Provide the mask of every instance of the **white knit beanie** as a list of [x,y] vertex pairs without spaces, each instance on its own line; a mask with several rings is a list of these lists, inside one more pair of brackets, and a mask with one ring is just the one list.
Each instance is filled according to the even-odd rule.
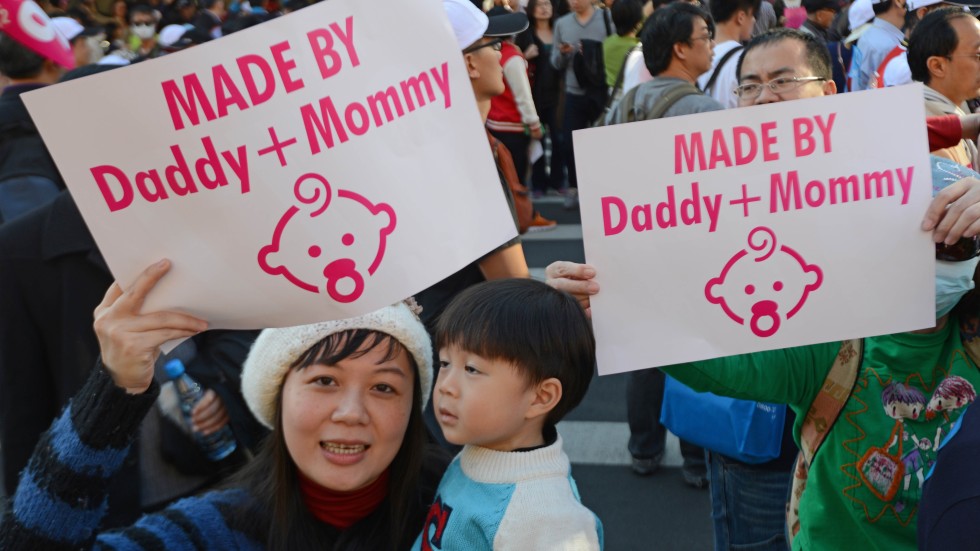
[[416,313],[421,309],[410,299],[358,317],[299,326],[263,330],[254,343],[244,364],[242,375],[242,392],[250,409],[257,419],[268,428],[272,429],[275,415],[276,402],[291,365],[305,352],[318,342],[332,334],[349,330],[367,329],[393,336],[414,357],[418,370],[417,374],[422,394],[420,409],[424,409],[430,393],[432,377],[432,349],[430,337]]

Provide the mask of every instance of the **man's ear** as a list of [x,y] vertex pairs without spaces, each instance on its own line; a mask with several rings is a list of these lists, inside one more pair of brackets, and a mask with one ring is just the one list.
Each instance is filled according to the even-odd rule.
[[533,419],[547,415],[551,410],[555,408],[560,401],[562,396],[562,386],[560,381],[556,378],[548,378],[536,384],[533,389],[534,396],[526,415],[526,419]]
[[742,27],[745,22],[748,18],[748,12],[745,10],[738,10],[736,13],[736,17],[735,22],[737,27]]
[[473,53],[467,53],[463,54],[464,62],[468,75],[471,80],[476,80],[480,78],[480,73],[474,61],[474,57]]
[[58,64],[48,59],[43,59],[42,69],[40,73],[43,81],[52,84],[57,83],[65,72],[65,70]]
[[682,60],[686,58],[686,53],[684,49],[686,43],[682,42],[677,42],[672,46],[673,52],[674,57]]
[[837,93],[836,83],[833,79],[829,79],[823,82],[823,87],[824,95],[833,95]]
[[930,56],[926,62],[927,68],[932,78],[942,79],[945,78],[947,71],[947,59],[942,56]]

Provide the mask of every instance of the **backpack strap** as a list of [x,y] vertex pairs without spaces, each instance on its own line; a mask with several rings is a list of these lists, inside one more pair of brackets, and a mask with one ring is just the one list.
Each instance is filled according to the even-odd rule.
[[863,352],[863,340],[849,340],[843,342],[833,365],[808,411],[802,424],[800,436],[800,447],[804,460],[808,466],[831,428],[839,416],[854,387]]
[[818,394],[811,405],[803,421],[800,436],[800,451],[794,466],[791,491],[786,510],[787,539],[791,543],[800,530],[799,505],[807,481],[809,468],[816,453],[843,409],[855,386],[863,354],[863,339],[843,341],[834,363],[827,375]]
[[604,8],[599,8],[602,15],[603,22],[605,27],[606,35],[607,37],[612,35],[613,33],[611,29],[609,18],[609,10]]
[[679,100],[689,95],[703,94],[695,85],[686,82],[676,84],[670,88],[662,95],[657,100],[651,108],[645,113],[644,120],[659,119]]
[[533,206],[528,189],[521,183],[511,154],[507,148],[486,129],[488,138],[502,184],[506,184],[506,190],[508,194],[509,203],[513,210],[515,221],[518,231],[522,234],[526,232],[530,225],[534,212]]
[[632,88],[625,93],[620,101],[620,109],[624,116],[627,123],[636,121],[637,120],[644,120],[640,117],[637,117],[637,113],[635,111],[635,99],[639,86],[637,86]]
[[730,59],[737,53],[743,49],[743,46],[739,45],[724,54],[702,90],[706,93],[710,93],[721,70],[727,62]]
[[968,317],[961,317],[959,321],[961,327],[959,327],[962,344],[967,355],[976,366],[980,367],[980,318],[973,316]]
[[623,60],[615,83],[609,94],[605,108],[605,112],[608,113],[611,109],[617,97],[622,90],[627,63],[630,57],[634,52],[642,50],[642,44],[638,44],[629,50]]

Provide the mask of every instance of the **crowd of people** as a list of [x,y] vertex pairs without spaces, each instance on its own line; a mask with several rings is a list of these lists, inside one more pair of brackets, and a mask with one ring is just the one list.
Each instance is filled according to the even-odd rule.
[[[600,292],[596,267],[561,261],[547,267],[547,282],[532,281],[519,235],[412,298],[355,318],[258,331],[209,330],[207,320],[175,311],[145,312],[144,301],[172,267],[162,258],[124,289],[112,276],[25,107],[20,94],[207,42],[306,6],[306,2],[187,0],[149,2],[80,0],[40,4],[35,16],[62,34],[69,49],[56,53],[0,29],[0,460],[6,496],[0,508],[0,549],[603,549],[603,521],[582,504],[556,424],[583,400],[594,374],[595,342],[590,325],[590,298]],[[530,195],[560,195],[568,209],[579,208],[572,131],[596,125],[612,125],[921,82],[931,154],[973,170],[979,166],[980,22],[969,7],[938,0],[803,0],[798,6],[779,0],[642,1],[638,0],[442,0],[517,230],[541,232],[557,225],[532,209]],[[684,481],[710,491],[715,550],[970,549],[980,535],[971,519],[980,502],[980,487],[970,461],[980,441],[976,388],[980,381],[980,299],[973,288],[980,252],[980,176],[933,184],[934,197],[920,224],[936,241],[936,326],[919,331],[784,349],[630,372],[626,399],[633,473],[650,476],[662,463],[666,431],[660,421],[666,374],[698,391],[789,406],[778,458],[755,465],[682,441]],[[177,358],[207,391],[186,415],[163,365]],[[198,443],[228,426],[238,444],[234,453],[216,462],[204,455]],[[188,339],[165,355],[160,347],[175,339]],[[0,0],[8,8],[31,0]]]

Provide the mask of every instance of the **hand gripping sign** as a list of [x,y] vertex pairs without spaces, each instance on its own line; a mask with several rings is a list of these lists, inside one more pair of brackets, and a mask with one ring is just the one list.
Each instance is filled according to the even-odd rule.
[[[424,290],[517,235],[490,152],[463,59],[439,0],[330,0],[185,51],[24,94],[24,100],[114,276],[125,286],[154,261],[169,257],[174,268],[149,297],[145,309],[176,308],[206,318],[212,328],[246,329],[302,324],[363,314]],[[90,140],[91,128],[105,129],[102,140]],[[105,90],[127,90],[108,103]],[[140,134],[133,134],[132,120],[140,120]]]
[[44,11],[33,0],[0,0],[0,29],[16,41],[39,55],[56,63],[66,69],[73,69],[75,65],[75,59],[67,39],[57,31]]

